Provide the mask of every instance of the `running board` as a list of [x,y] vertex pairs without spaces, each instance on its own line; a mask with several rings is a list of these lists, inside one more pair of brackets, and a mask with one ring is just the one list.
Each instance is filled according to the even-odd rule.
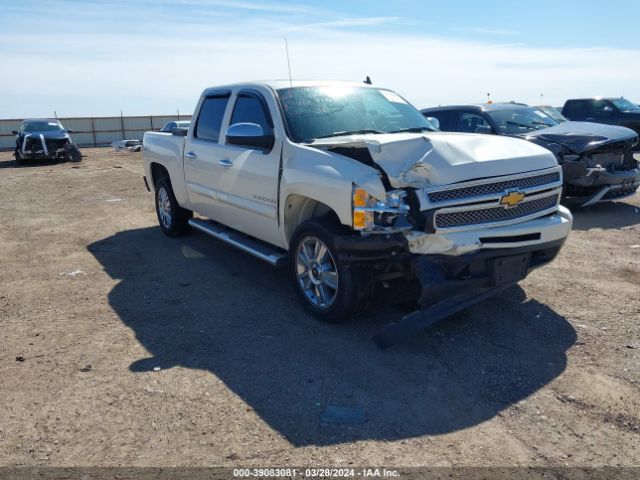
[[190,219],[188,223],[194,228],[206,234],[222,241],[254,256],[275,266],[281,266],[286,262],[287,254],[281,250],[262,242],[250,238],[240,233],[223,226],[211,220],[197,219]]

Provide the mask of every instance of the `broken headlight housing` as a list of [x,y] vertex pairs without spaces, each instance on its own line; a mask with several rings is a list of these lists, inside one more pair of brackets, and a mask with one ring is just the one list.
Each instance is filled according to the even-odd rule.
[[384,202],[377,199],[372,196],[364,189],[354,184],[352,197],[353,227],[356,230],[368,233],[391,233],[410,229],[412,228],[406,218],[410,208],[405,202],[405,198],[407,194],[404,190],[395,190],[387,192],[386,199]]

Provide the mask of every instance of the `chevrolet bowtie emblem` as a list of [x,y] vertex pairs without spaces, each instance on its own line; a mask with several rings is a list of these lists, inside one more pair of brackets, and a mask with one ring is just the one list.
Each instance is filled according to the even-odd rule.
[[510,191],[504,194],[500,199],[500,204],[506,208],[514,207],[520,203],[525,197],[525,193],[515,190],[514,191]]

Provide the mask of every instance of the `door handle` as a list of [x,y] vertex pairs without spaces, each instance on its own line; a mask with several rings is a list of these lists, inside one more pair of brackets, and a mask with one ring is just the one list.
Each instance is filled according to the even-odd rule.
[[197,158],[197,154],[195,152],[189,151],[191,152],[187,152],[183,155],[187,158],[191,159],[195,159]]
[[223,160],[219,160],[217,163],[222,166],[228,168],[233,166],[233,162],[227,159],[221,159]]

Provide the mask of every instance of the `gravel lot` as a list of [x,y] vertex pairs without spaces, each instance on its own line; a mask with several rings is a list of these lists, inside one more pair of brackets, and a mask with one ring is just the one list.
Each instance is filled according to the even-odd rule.
[[[176,240],[163,236],[157,226],[152,197],[143,187],[141,154],[86,148],[83,163],[36,164],[19,168],[8,152],[0,153],[0,379],[0,465],[57,466],[307,466],[385,465],[390,466],[507,465],[639,465],[640,457],[640,196],[576,212],[574,230],[558,259],[503,294],[463,312],[409,342],[380,353],[371,341],[372,334],[401,313],[379,304],[368,315],[344,326],[320,325],[303,312],[283,272],[197,232]],[[334,406],[346,407],[346,413],[364,423],[334,424],[322,416]]]

